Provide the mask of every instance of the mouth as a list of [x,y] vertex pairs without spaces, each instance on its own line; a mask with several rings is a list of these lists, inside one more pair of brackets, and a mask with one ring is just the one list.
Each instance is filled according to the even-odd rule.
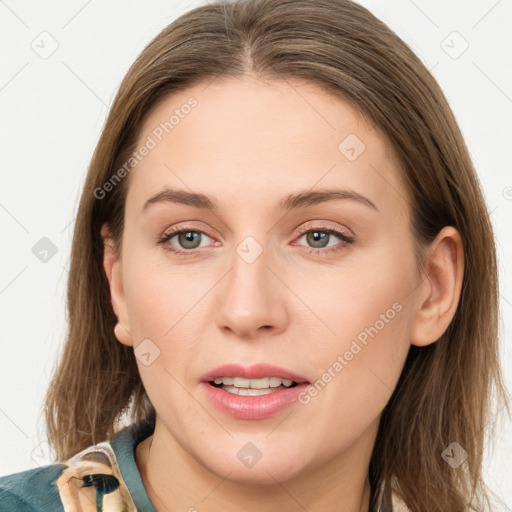
[[222,388],[229,392],[233,392],[232,388],[256,390],[262,390],[268,393],[276,390],[281,387],[288,388],[301,384],[310,382],[306,378],[290,370],[267,363],[259,363],[255,365],[247,366],[236,364],[225,364],[210,371],[201,377],[201,381],[210,383],[213,386]]
[[249,379],[241,377],[218,377],[208,383],[211,385],[226,392],[241,396],[259,396],[273,393],[280,390],[293,388],[299,384],[295,381],[272,376],[258,379]]
[[310,383],[307,379],[291,371],[269,364],[261,363],[253,366],[244,366],[236,364],[224,365],[209,372],[201,377],[201,384],[206,396],[216,408],[222,412],[238,419],[255,420],[269,418],[298,400],[299,396]]

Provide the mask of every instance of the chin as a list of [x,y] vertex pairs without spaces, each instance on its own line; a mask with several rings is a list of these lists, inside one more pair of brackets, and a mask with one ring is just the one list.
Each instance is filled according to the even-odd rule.
[[240,484],[251,485],[273,485],[293,479],[299,476],[307,468],[298,465],[299,461],[290,459],[285,456],[286,452],[283,450],[282,454],[269,457],[262,456],[257,462],[244,462],[238,459],[238,457],[227,459],[225,453],[210,461],[203,461],[203,464],[220,477],[229,481]]

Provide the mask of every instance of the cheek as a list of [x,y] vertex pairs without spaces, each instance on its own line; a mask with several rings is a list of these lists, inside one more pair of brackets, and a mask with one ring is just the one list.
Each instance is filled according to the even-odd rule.
[[176,265],[166,260],[164,250],[158,246],[152,247],[147,240],[139,239],[133,234],[127,232],[125,245],[127,249],[123,255],[123,282],[127,307],[135,343],[142,337],[154,337],[160,341],[171,334],[179,320],[185,317],[199,285],[185,266]]
[[407,304],[415,285],[415,268],[413,258],[400,258],[388,249],[383,248],[376,254],[358,255],[339,268],[335,269],[326,267],[312,273],[290,274],[287,278],[299,296],[304,298],[312,314],[301,315],[303,319],[308,319],[310,338],[316,340],[315,347],[329,353],[331,349],[338,351],[349,350],[352,341],[357,339],[362,346],[370,346],[369,340],[381,340],[380,347],[387,342],[392,343],[404,338],[404,329],[408,324],[406,320],[409,316]]
[[317,287],[314,296],[315,312],[329,328],[322,328],[322,336],[316,335],[315,351],[311,355],[318,373],[314,384],[302,398],[302,402],[334,438],[341,427],[349,438],[355,438],[379,416],[394,390],[409,349],[413,310],[410,293],[414,285],[414,261],[401,261],[399,266],[390,255],[390,259],[380,258],[380,266],[365,266],[362,261],[360,268],[338,274],[332,273],[323,288]]
[[[147,255],[140,254],[139,259],[134,252],[130,260],[126,262],[127,273],[126,288],[127,305],[138,368],[144,387],[157,411],[169,414],[179,423],[185,422],[186,418],[197,416],[198,411],[194,409],[194,404],[182,383],[187,381],[196,349],[197,316],[201,310],[201,298],[206,292],[201,285],[202,281],[186,270],[156,262],[151,262]],[[143,353],[149,353],[149,358],[144,359]]]
[[205,309],[208,305],[208,291],[213,288],[217,279],[212,270],[193,271],[185,265],[180,265],[172,262],[156,250],[150,251],[141,249],[132,251],[125,261],[125,292],[127,307],[135,350],[137,356],[137,346],[144,340],[148,339],[157,346],[158,358],[149,368],[139,364],[139,369],[143,379],[155,379],[155,371],[159,368],[165,382],[170,377],[161,372],[169,371],[183,382],[191,368],[190,362],[197,353],[197,345],[204,337],[198,331],[203,324],[197,319],[209,317]]

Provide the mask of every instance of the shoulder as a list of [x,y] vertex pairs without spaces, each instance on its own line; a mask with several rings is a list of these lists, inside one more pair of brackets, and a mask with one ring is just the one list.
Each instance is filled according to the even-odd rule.
[[37,512],[56,512],[62,510],[62,502],[59,496],[59,492],[54,483],[65,467],[63,464],[54,464],[1,477],[0,478],[0,508],[1,512]]
[[83,510],[85,506],[90,507],[91,503],[101,504],[103,512],[122,510],[132,512],[136,510],[130,494],[120,473],[115,454],[110,443],[104,442],[89,447],[68,459],[58,463],[5,476],[0,478],[0,512],[63,512]]
[[126,512],[134,512],[138,509],[153,510],[139,474],[134,458],[134,449],[141,438],[148,434],[147,428],[143,429],[134,424],[118,433],[112,440],[99,443],[85,449],[68,459],[42,467],[0,477],[0,512],[67,512],[82,510],[95,503],[104,512],[110,512],[122,510]]

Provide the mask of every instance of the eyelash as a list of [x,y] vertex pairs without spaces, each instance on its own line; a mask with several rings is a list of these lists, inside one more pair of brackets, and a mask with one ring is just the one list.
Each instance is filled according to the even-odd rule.
[[[299,230],[299,238],[310,232],[317,232],[326,233],[330,235],[334,235],[342,240],[341,244],[338,246],[320,249],[318,248],[308,248],[303,246],[306,250],[308,254],[320,254],[324,255],[333,253],[343,249],[348,244],[353,244],[356,240],[351,236],[348,235],[343,231],[327,227],[319,226],[314,228],[308,227]],[[188,232],[199,233],[203,234],[211,238],[207,233],[198,229],[190,227],[192,228],[178,228],[167,232],[157,238],[157,242],[163,246],[165,250],[178,255],[183,255],[185,256],[194,254],[201,249],[198,248],[187,250],[173,248],[169,245],[166,245],[168,241],[177,235]]]

